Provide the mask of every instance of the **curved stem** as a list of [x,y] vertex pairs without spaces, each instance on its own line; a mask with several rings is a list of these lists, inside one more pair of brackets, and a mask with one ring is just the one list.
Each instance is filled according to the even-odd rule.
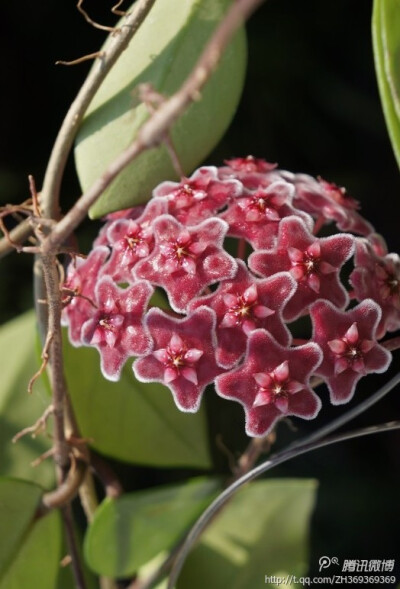
[[256,478],[276,466],[296,457],[332,444],[376,433],[400,429],[400,421],[359,429],[348,433],[336,435],[318,442],[303,444],[301,448],[297,447],[290,450],[286,450],[280,453],[263,463],[246,474],[236,481],[218,496],[216,500],[206,509],[188,534],[180,552],[171,570],[169,579],[167,589],[173,589],[186,558],[191,548],[215,514],[234,494],[238,490],[246,483]]
[[41,204],[43,216],[49,218],[55,219],[59,218],[59,196],[61,181],[69,153],[71,148],[79,125],[85,112],[98,88],[120,55],[124,50],[156,0],[137,0],[132,12],[127,15],[117,34],[110,38],[110,43],[98,61],[94,65],[71,106],[63,122],[55,142],[46,171],[41,196]]

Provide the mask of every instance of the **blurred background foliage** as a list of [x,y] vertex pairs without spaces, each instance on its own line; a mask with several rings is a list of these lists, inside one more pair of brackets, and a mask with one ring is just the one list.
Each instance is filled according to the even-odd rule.
[[[284,169],[318,175],[347,187],[349,193],[361,202],[363,213],[387,239],[390,251],[400,251],[399,204],[400,178],[383,120],[375,79],[370,32],[372,0],[337,0],[333,2],[286,0],[269,0],[248,23],[249,55],[247,80],[242,100],[235,119],[224,139],[206,162],[220,165],[225,158],[250,154],[276,162]],[[21,1],[0,4],[0,76],[2,81],[0,127],[0,203],[17,203],[29,197],[27,175],[32,173],[40,187],[50,150],[62,119],[89,69],[88,63],[72,67],[55,66],[55,60],[73,59],[98,50],[105,34],[90,27],[76,10],[74,0]],[[309,477],[319,479],[320,488],[311,533],[310,574],[318,573],[318,558],[323,555],[349,559],[380,559],[399,558],[398,548],[400,473],[400,433],[394,432],[335,446],[295,460],[275,470],[272,476]],[[31,273],[32,260],[28,256],[13,254],[0,261],[0,324],[32,306]],[[209,395],[207,406],[210,415],[212,435],[221,434],[226,444],[236,456],[246,446],[245,436],[236,434],[243,429],[242,409],[233,404],[226,412],[226,402]],[[167,471],[114,464],[127,489],[149,486],[187,477],[188,471]],[[353,425],[361,426],[399,418],[398,392],[393,391],[386,400],[359,418]],[[63,183],[62,207],[66,211],[80,193],[71,159]],[[95,20],[112,25],[114,20],[108,11],[114,2],[107,0],[86,0],[85,7]],[[81,250],[87,252],[100,223],[88,222],[79,231]],[[389,379],[387,374],[361,382],[355,403]],[[343,408],[329,408],[326,391],[321,391],[324,408],[318,421],[319,425],[342,413]],[[215,471],[228,474],[228,460],[221,451],[215,450]],[[279,426],[279,447],[295,435],[284,423]],[[303,435],[316,425],[299,422],[297,435]],[[396,355],[390,374],[394,373],[398,359]]]

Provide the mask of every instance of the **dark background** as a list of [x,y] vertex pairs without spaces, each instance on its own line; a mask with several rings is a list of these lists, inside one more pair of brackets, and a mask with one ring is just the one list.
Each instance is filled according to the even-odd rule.
[[[381,110],[375,79],[370,32],[371,0],[336,0],[332,2],[317,0],[269,0],[249,22],[249,61],[247,79],[242,101],[230,130],[207,162],[219,165],[227,157],[251,154],[278,162],[282,168],[322,176],[348,188],[349,192],[362,203],[363,213],[387,239],[391,252],[400,250],[399,220],[400,176],[389,142]],[[33,174],[40,186],[51,147],[65,113],[90,67],[86,64],[69,68],[54,65],[57,59],[72,59],[94,51],[101,45],[104,34],[91,28],[77,12],[74,0],[43,0],[36,2],[22,0],[18,2],[2,2],[0,8],[0,80],[0,204],[20,202],[28,197],[27,174]],[[400,480],[400,435],[395,432],[341,444],[295,460],[273,472],[274,476],[316,477],[321,485],[312,525],[310,567],[312,575],[318,573],[318,558],[323,555],[345,559],[397,559],[399,566]],[[0,323],[31,306],[31,258],[14,254],[0,261]],[[354,427],[399,419],[398,392],[394,391],[381,403],[354,422]],[[130,470],[115,464],[128,488],[134,481],[141,486],[170,480],[179,474],[147,469]],[[68,166],[63,186],[63,206],[65,211],[80,193],[72,162]],[[108,24],[115,23],[108,10],[114,2],[106,0],[87,0],[85,7],[95,19]],[[361,385],[356,402],[387,380],[388,375],[380,375]],[[88,222],[80,232],[82,247],[86,248],[100,225]],[[340,414],[344,409],[328,407],[321,415],[318,425]],[[227,464],[219,457],[216,469],[227,473]],[[232,448],[239,451],[245,442],[243,437]],[[239,407],[234,417],[242,424],[243,418]],[[303,432],[314,427],[301,424]],[[218,423],[214,430],[229,428]],[[392,374],[399,359],[395,356]]]

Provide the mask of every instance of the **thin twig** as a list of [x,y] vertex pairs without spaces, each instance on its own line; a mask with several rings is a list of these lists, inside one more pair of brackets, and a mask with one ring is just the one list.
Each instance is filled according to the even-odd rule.
[[44,216],[48,218],[59,219],[59,195],[61,182],[68,156],[80,123],[93,97],[108,73],[126,47],[154,4],[155,0],[137,0],[131,13],[127,15],[119,35],[111,38],[108,46],[104,51],[103,59],[94,65],[71,106],[62,124],[53,147],[46,171],[41,194],[41,202]]
[[92,26],[97,29],[102,30],[108,32],[114,32],[117,30],[113,27],[111,27],[99,24],[92,20],[87,13],[82,7],[83,1],[85,0],[78,0],[77,7],[78,11],[82,14],[87,22]]
[[111,8],[111,12],[116,15],[121,16],[125,16],[127,13],[127,11],[118,10],[122,3],[123,5],[124,0],[120,0]]
[[[373,426],[360,429],[308,444],[303,444],[301,448],[299,447],[284,451],[278,454],[247,473],[222,492],[214,501],[203,513],[191,530],[187,536],[184,544],[171,570],[169,579],[167,589],[174,589],[180,572],[187,556],[190,550],[216,512],[245,484],[253,480],[274,467],[306,453],[337,443],[364,436],[393,430],[400,429],[400,421]],[[146,589],[150,588],[149,584]]]
[[79,552],[74,525],[71,504],[69,503],[61,510],[69,554],[71,559],[70,562],[75,582],[75,589],[86,589],[86,583],[81,562],[81,556]]
[[90,463],[95,474],[103,486],[107,497],[116,498],[122,495],[123,491],[123,487],[108,463],[95,453],[91,452],[90,457]]
[[51,342],[53,335],[49,329],[47,334],[45,343],[42,350],[41,357],[42,360],[41,365],[35,374],[31,378],[28,384],[28,393],[31,394],[32,392],[33,386],[36,381],[42,374],[46,368],[49,360],[49,351]]
[[65,480],[54,490],[43,494],[41,502],[43,511],[47,511],[65,506],[72,501],[77,494],[86,472],[87,464],[80,460],[73,460],[72,465]]
[[34,424],[23,429],[19,432],[12,438],[12,442],[15,443],[20,439],[26,435],[32,434],[33,439],[37,434],[45,429],[48,418],[53,414],[54,408],[51,403],[46,409],[43,414]]
[[102,51],[97,51],[90,54],[87,54],[79,58],[72,60],[67,61],[65,60],[57,60],[54,65],[59,65],[70,66],[77,65],[81,63],[99,58],[103,58],[104,56],[104,52]]

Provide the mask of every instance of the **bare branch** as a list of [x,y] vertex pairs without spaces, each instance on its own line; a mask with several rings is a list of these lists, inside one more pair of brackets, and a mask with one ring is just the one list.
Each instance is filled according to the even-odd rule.
[[85,217],[89,209],[120,172],[139,155],[144,151],[160,144],[174,123],[185,110],[193,100],[197,100],[200,91],[214,70],[225,48],[236,30],[245,20],[264,0],[237,0],[230,8],[225,17],[215,31],[199,59],[192,72],[179,90],[161,105],[141,128],[136,139],[107,169],[103,174],[92,186],[75,204],[66,215],[58,224],[43,244],[43,251],[48,252],[60,245],[80,223]]
[[154,4],[155,0],[137,0],[131,13],[126,16],[119,35],[112,38],[107,48],[101,61],[94,65],[71,106],[64,120],[54,144],[45,175],[41,196],[41,200],[44,216],[55,219],[59,219],[59,195],[61,182],[69,152],[72,146],[77,130],[85,112],[100,85],[143,21]]
[[32,228],[27,218],[19,224],[19,225],[9,232],[7,230],[7,236],[3,237],[0,241],[0,259],[4,257],[13,251],[17,250],[18,251],[21,244],[25,242],[32,234]]

